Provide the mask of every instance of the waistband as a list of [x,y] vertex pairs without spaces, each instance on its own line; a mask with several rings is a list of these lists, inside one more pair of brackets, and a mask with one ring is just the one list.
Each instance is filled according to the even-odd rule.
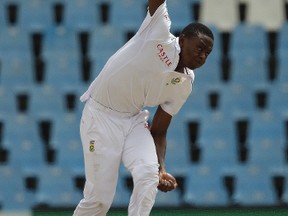
[[91,97],[87,100],[86,104],[87,103],[94,108],[101,111],[105,112],[105,113],[113,115],[119,117],[132,117],[138,114],[137,112],[136,114],[130,113],[125,113],[113,110],[110,108],[103,105],[96,101],[92,98]]

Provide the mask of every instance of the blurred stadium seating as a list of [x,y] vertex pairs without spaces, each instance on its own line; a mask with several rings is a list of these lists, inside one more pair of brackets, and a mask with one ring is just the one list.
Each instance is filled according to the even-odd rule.
[[[173,121],[168,135],[167,160],[167,170],[175,174],[181,181],[178,189],[170,194],[159,194],[155,206],[160,207],[166,206],[175,207],[188,206],[207,207],[239,205],[244,206],[279,206],[288,203],[288,8],[288,1],[278,0],[167,0],[168,7],[171,12],[172,30],[176,34],[189,22],[200,21],[210,26],[215,35],[214,51],[208,59],[207,64],[195,72],[195,81],[192,94],[183,108]],[[79,124],[83,105],[78,99],[101,69],[110,55],[123,45],[137,30],[146,13],[147,1],[116,0],[0,0],[0,181],[0,210],[26,210],[40,205],[47,205],[51,207],[74,207],[81,198],[84,181],[83,153],[79,133]],[[119,182],[113,207],[127,207],[130,191],[126,184],[127,172],[120,169]],[[283,179],[282,183],[272,184],[275,178]],[[272,69],[269,63],[272,57],[276,63]],[[234,180],[227,185],[226,178]],[[271,45],[275,47],[275,53],[271,49]],[[271,39],[271,31],[275,37]]]

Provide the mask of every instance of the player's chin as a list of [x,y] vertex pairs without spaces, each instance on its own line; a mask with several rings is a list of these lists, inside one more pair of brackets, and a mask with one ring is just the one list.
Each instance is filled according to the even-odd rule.
[[196,69],[200,68],[205,64],[203,63],[197,63],[196,65],[195,63],[194,69]]
[[192,64],[188,67],[188,68],[192,70],[194,70],[201,67],[203,64],[201,64],[196,62]]

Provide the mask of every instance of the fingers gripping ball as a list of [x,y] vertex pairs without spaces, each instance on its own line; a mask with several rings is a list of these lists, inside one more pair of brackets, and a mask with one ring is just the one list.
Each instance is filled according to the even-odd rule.
[[159,180],[158,189],[163,192],[166,192],[176,189],[178,185],[175,178],[170,174],[166,172],[162,173],[160,173],[159,176]]

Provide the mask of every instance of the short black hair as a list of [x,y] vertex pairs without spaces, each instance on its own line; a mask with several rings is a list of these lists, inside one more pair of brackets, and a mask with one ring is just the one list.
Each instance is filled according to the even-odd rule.
[[203,34],[209,37],[213,40],[214,40],[214,36],[212,30],[211,32],[210,28],[205,25],[204,24],[195,22],[196,23],[191,23],[188,25],[181,31],[181,36],[182,34],[188,37],[193,37],[198,36],[199,33]]

